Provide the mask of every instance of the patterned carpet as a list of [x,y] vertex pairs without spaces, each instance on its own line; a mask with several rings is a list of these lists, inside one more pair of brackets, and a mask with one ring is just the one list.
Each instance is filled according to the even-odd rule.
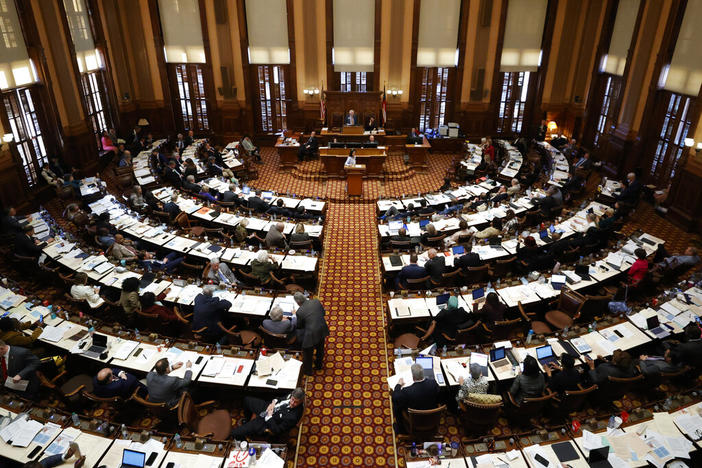
[[338,466],[395,466],[395,457],[389,397],[386,384],[387,370],[384,327],[380,295],[379,267],[375,217],[375,206],[371,204],[344,204],[332,203],[328,206],[324,265],[320,275],[320,299],[325,307],[331,334],[326,343],[325,370],[307,380],[308,410],[301,424],[297,463],[297,467]]

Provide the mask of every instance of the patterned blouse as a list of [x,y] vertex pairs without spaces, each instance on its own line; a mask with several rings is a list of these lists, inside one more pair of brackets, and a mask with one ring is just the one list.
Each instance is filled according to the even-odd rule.
[[467,398],[469,393],[479,393],[483,394],[487,393],[489,383],[486,377],[481,375],[479,379],[476,380],[471,377],[473,376],[468,376],[460,387],[456,398],[458,402],[459,401]]

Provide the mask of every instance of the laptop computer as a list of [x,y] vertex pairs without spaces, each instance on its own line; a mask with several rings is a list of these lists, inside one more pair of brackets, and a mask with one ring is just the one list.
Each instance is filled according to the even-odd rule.
[[502,238],[501,236],[494,236],[489,238],[489,245],[494,248],[494,247],[501,248]]
[[549,235],[549,231],[546,229],[539,231],[539,233],[540,239],[544,242],[551,242],[552,239],[551,238]]
[[564,275],[552,275],[551,278],[551,285],[553,289],[557,290],[561,290],[564,285],[565,285],[567,277]]
[[272,199],[273,197],[273,192],[267,191],[261,193],[261,198],[264,200]]
[[607,446],[596,449],[590,451],[588,458],[588,463],[591,468],[611,468],[612,466],[607,460],[608,455],[609,451],[609,447]]
[[429,356],[417,356],[414,363],[420,364],[424,371],[424,377],[430,379],[435,379],[433,368],[433,358]]
[[98,358],[107,348],[107,335],[103,335],[94,333],[92,337],[92,343],[91,347],[86,350],[83,354],[89,357]]
[[574,270],[575,274],[579,276],[582,280],[586,281],[591,279],[590,275],[589,274],[589,265],[585,264],[577,264]]
[[480,299],[482,299],[485,295],[484,288],[477,288],[472,291],[472,297],[474,301]]
[[146,455],[144,452],[140,452],[124,448],[123,452],[121,468],[144,468],[145,465]]
[[419,223],[420,229],[423,231],[425,231],[428,224],[430,224],[430,220],[420,220]]
[[558,363],[558,361],[556,357],[553,352],[551,345],[547,345],[536,348],[537,359],[542,366],[545,366],[552,362]]
[[490,361],[496,369],[511,365],[510,361],[506,356],[506,352],[504,347],[501,347],[490,350]]
[[436,297],[436,303],[439,308],[439,309],[443,309],[447,308],[447,303],[450,297],[450,293],[444,293],[446,294],[441,294]]
[[460,255],[464,254],[465,250],[464,246],[459,246],[461,245],[452,247],[452,251],[453,255]]
[[669,336],[670,332],[663,328],[659,321],[658,315],[654,315],[654,316],[647,318],[646,322],[648,330],[652,333],[658,338],[663,338]]

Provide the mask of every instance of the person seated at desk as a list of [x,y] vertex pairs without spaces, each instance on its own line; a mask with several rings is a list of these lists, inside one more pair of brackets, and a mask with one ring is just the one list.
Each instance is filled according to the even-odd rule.
[[319,146],[319,142],[316,136],[316,132],[314,130],[310,132],[310,136],[305,143],[300,145],[298,152],[298,161],[304,161],[306,157],[312,158],[317,154]]
[[205,185],[203,185],[201,191],[197,194],[201,197],[210,202],[214,203],[218,200],[217,199],[213,193],[211,188]]
[[407,230],[403,227],[399,229],[397,234],[393,235],[391,235],[389,239],[390,241],[401,242],[411,242],[411,237],[407,235]]
[[142,187],[138,185],[134,187],[133,193],[129,197],[129,203],[132,208],[136,210],[140,211],[146,207],[147,205],[143,195]]
[[345,161],[344,166],[346,167],[351,166],[355,166],[356,164],[356,153],[355,149],[351,149],[349,155]]
[[699,367],[702,363],[702,333],[698,325],[694,322],[688,324],[684,330],[685,341],[681,343],[673,343],[669,345],[672,362],[681,365],[688,365],[694,367]]
[[28,349],[18,346],[11,346],[0,340],[0,381],[4,383],[8,377],[16,384],[23,380],[29,381],[26,391],[20,393],[33,400],[38,395],[39,381],[36,372],[40,365],[40,360]]
[[266,212],[266,214],[289,218],[291,215],[290,211],[286,208],[282,199],[278,199],[274,205],[270,206]]
[[140,299],[143,314],[152,315],[157,315],[162,322],[174,322],[178,320],[178,318],[173,309],[164,306],[162,302],[171,290],[168,288],[157,296],[152,292],[147,292],[142,295]]
[[207,284],[202,288],[202,292],[195,297],[193,309],[193,314],[192,331],[204,329],[203,331],[197,331],[207,343],[221,342],[224,336],[224,331],[220,328],[219,323],[223,321],[224,314],[228,312],[232,305],[229,301],[213,296],[217,286]]
[[409,258],[409,265],[404,266],[400,271],[395,279],[396,287],[404,289],[408,287],[406,280],[411,279],[417,279],[426,277],[428,274],[425,268],[417,265],[418,257],[416,253],[412,252]]
[[184,139],[185,146],[186,148],[194,143],[195,139],[193,130],[189,130],[187,133],[187,134]]
[[592,167],[592,161],[590,158],[590,154],[589,152],[585,152],[582,157],[578,159],[578,161],[573,164],[573,169],[577,171],[578,169],[587,171],[588,170]]
[[182,188],[182,179],[180,173],[176,169],[176,160],[169,160],[166,167],[164,171],[164,177],[165,181],[176,188]]
[[627,186],[621,191],[621,193],[615,196],[616,200],[625,204],[626,205],[631,206],[635,205],[638,201],[639,197],[642,187],[635,173],[633,172],[627,174],[627,180],[623,183]]
[[632,265],[627,272],[628,280],[629,285],[635,285],[639,283],[645,277],[648,272],[649,266],[647,259],[647,255],[645,249],[641,248],[637,248],[634,252],[637,259]]
[[285,399],[281,401],[274,399],[269,403],[264,400],[253,397],[244,397],[243,402],[245,418],[239,421],[240,425],[232,429],[231,437],[236,440],[259,437],[268,435],[275,436],[286,433],[298,424],[304,412],[304,404],[305,394],[303,389],[298,387]]
[[77,272],[74,278],[75,285],[74,283],[70,289],[70,293],[73,298],[77,300],[85,300],[92,309],[98,308],[103,305],[104,301],[99,294],[99,287],[88,285],[88,275],[83,272]]
[[590,370],[588,373],[590,379],[594,384],[601,385],[608,382],[608,376],[622,378],[635,377],[638,372],[636,368],[635,363],[630,354],[618,349],[614,351],[610,361],[608,362],[598,355],[597,360],[602,362],[597,364],[586,355],[586,362]]
[[374,135],[370,135],[368,141],[363,144],[365,148],[366,147],[373,147],[377,148],[378,147],[378,143],[375,139],[375,137]]
[[34,234],[34,227],[29,224],[23,228],[23,232],[17,233],[15,237],[15,253],[20,256],[38,258],[42,253],[43,249],[47,243],[39,241],[38,239],[33,238]]
[[358,125],[358,119],[353,109],[351,109],[346,116],[344,122],[344,126],[354,126]]
[[523,370],[515,379],[509,391],[516,403],[519,404],[526,398],[537,398],[543,395],[545,387],[545,379],[539,368],[538,362],[533,356],[527,355],[523,362]]
[[297,327],[297,320],[296,309],[294,308],[291,317],[284,317],[282,309],[278,306],[276,306],[271,309],[268,319],[263,320],[262,324],[263,328],[270,332],[275,334],[286,335],[291,338],[294,335]]
[[189,174],[185,179],[182,184],[182,188],[187,191],[194,193],[201,193],[202,189],[201,185],[197,184],[196,181],[195,176]]
[[518,179],[516,178],[512,178],[510,183],[510,187],[508,189],[507,187],[507,192],[510,196],[515,195],[521,191],[521,186]]
[[173,193],[170,200],[166,203],[165,203],[163,207],[163,211],[169,214],[170,220],[172,221],[181,213],[181,209],[179,207],[177,203],[179,197],[177,193]]
[[659,244],[655,258],[658,262],[655,267],[658,270],[673,270],[679,267],[691,267],[700,262],[697,249],[691,246],[687,247],[683,254],[671,255],[666,251],[662,244]]
[[580,389],[579,385],[583,380],[583,376],[575,367],[575,360],[569,353],[563,353],[560,357],[560,367],[556,362],[552,362],[548,365],[543,367],[546,374],[549,389],[560,395],[564,395],[566,391],[576,391]]
[[420,364],[415,363],[410,366],[413,382],[410,386],[403,388],[405,381],[401,378],[393,389],[392,396],[393,410],[395,414],[396,428],[396,432],[401,433],[405,433],[404,420],[404,414],[408,409],[423,410],[435,409],[438,405],[440,388],[434,379],[428,379],[425,377],[424,370]]
[[297,223],[295,226],[294,231],[291,235],[290,242],[292,243],[307,242],[311,240],[309,233],[305,232],[305,225],[301,223]]
[[73,174],[68,174],[64,180],[62,186],[65,187],[70,187],[74,192],[77,198],[81,196],[80,189],[80,182],[75,180]]
[[503,225],[501,218],[493,218],[491,225],[484,229],[474,234],[474,237],[478,239],[486,239],[499,236],[502,234]]
[[260,190],[256,190],[254,196],[248,198],[248,207],[252,210],[259,213],[264,213],[269,209],[269,204],[264,201],[260,198],[262,193]]
[[8,345],[11,346],[31,347],[41,334],[43,330],[42,328],[38,326],[34,328],[31,335],[27,335],[22,331],[29,329],[34,325],[30,322],[21,322],[8,316],[0,318],[0,339]]
[[257,254],[256,258],[251,262],[251,274],[263,282],[264,282],[270,279],[272,273],[276,272],[280,267],[272,260],[270,258],[266,250],[260,250]]
[[132,158],[131,154],[129,150],[125,150],[120,159],[118,163],[118,167],[132,167]]
[[500,301],[496,292],[491,292],[487,294],[485,302],[483,306],[479,311],[480,319],[488,326],[493,326],[497,322],[504,321],[506,318],[508,307]]
[[155,403],[166,403],[169,407],[173,407],[178,403],[181,393],[186,390],[192,380],[192,362],[187,361],[185,365],[187,369],[183,378],[176,377],[168,375],[173,371],[178,369],[183,366],[183,362],[177,362],[171,367],[166,357],[158,360],[154,366],[154,370],[150,371],[146,377],[147,386],[149,401]]
[[370,116],[364,128],[365,131],[373,131],[378,129],[378,126],[373,116]]
[[489,198],[489,193],[486,192],[478,196],[472,198],[467,202],[469,210],[481,212],[486,210],[488,206]]
[[136,261],[139,257],[139,252],[130,240],[125,239],[123,235],[118,233],[114,237],[114,243],[113,243],[109,253],[109,257],[119,261],[123,260],[126,262]]
[[136,315],[137,311],[141,311],[141,304],[138,293],[140,285],[140,279],[136,277],[130,277],[123,280],[119,301],[119,304],[122,308],[128,323],[132,323]]
[[246,241],[248,239],[253,239],[254,234],[249,234],[246,228],[248,226],[249,222],[247,218],[243,218],[236,226],[234,229],[233,236],[234,240],[239,243]]
[[576,218],[570,223],[574,231],[578,232],[583,233],[587,232],[590,228],[597,228],[598,224],[597,215],[594,213],[587,213],[585,219],[584,223],[581,219]]
[[47,183],[47,184],[52,186],[58,189],[63,185],[63,179],[56,175],[50,168],[49,164],[44,164],[41,171],[41,175]]
[[430,276],[432,281],[437,284],[441,282],[443,273],[446,271],[445,260],[445,255],[438,255],[437,250],[432,248],[427,251],[428,259],[424,266],[427,272]]
[[269,230],[265,237],[264,242],[268,249],[287,249],[287,241],[286,237],[283,232],[285,227],[284,223],[279,222],[269,228]]
[[93,389],[92,393],[96,396],[102,398],[109,398],[120,397],[126,400],[133,395],[136,390],[139,389],[139,393],[142,397],[146,395],[147,391],[146,387],[132,374],[116,368],[101,368],[93,379]]
[[639,367],[644,375],[649,376],[658,375],[662,372],[669,373],[673,373],[682,369],[682,362],[673,363],[671,348],[667,348],[664,352],[663,356],[659,356],[639,355]]
[[220,202],[229,203],[234,203],[235,206],[239,206],[241,200],[236,192],[238,185],[234,183],[230,183],[227,190],[222,193],[220,197]]
[[[69,442],[68,448],[65,453],[46,456],[40,460],[30,461],[21,466],[23,468],[54,468],[66,464],[75,454],[80,454],[80,450],[78,444],[74,442]],[[85,465],[86,455],[82,455],[77,458],[73,464],[74,468],[79,468]]]
[[613,227],[614,222],[618,219],[615,216],[615,210],[611,207],[607,207],[605,211],[603,216],[599,220],[597,227],[602,230],[607,230]]
[[206,279],[218,284],[235,285],[239,283],[234,274],[226,263],[221,263],[219,259],[214,258],[210,260],[210,267],[207,272]]
[[482,368],[476,363],[471,363],[469,367],[470,374],[468,378],[466,379],[461,375],[458,380],[460,386],[456,398],[458,402],[467,399],[470,393],[486,394],[488,390],[489,384],[488,379],[482,373]]
[[454,267],[458,269],[459,268],[465,271],[470,267],[477,267],[482,265],[482,262],[479,256],[479,254],[471,252],[472,248],[471,244],[464,244],[465,253],[462,255],[454,259]]
[[426,343],[430,338],[439,347],[444,346],[452,342],[443,335],[445,335],[452,339],[456,336],[457,330],[468,328],[475,324],[471,314],[463,309],[458,307],[458,298],[452,295],[448,300],[446,308],[442,310],[432,319],[428,328],[424,335],[419,340]]
[[14,240],[14,238],[17,233],[21,233],[26,222],[25,220],[21,220],[17,217],[17,213],[14,207],[11,206],[6,209],[3,212],[2,220],[0,222],[0,227],[3,238],[10,240]]
[[470,240],[470,238],[474,232],[474,230],[468,226],[467,220],[461,219],[459,222],[459,230],[450,236],[444,238],[444,245],[447,247],[457,244],[461,237],[467,238],[466,242]]
[[550,216],[551,209],[556,208],[562,207],[563,203],[563,197],[560,189],[555,186],[551,185],[547,190],[545,196],[531,200],[534,204],[539,206],[544,216]]
[[506,210],[504,219],[503,220],[503,233],[512,233],[516,232],[519,226],[520,222],[515,213],[511,208]]
[[186,178],[189,176],[197,177],[198,168],[192,158],[187,158],[184,163],[183,166],[183,177]]
[[500,186],[497,192],[489,201],[493,204],[497,204],[505,200],[509,199],[510,196],[507,191],[507,187],[503,185],[501,186]]
[[231,180],[234,176],[233,172],[229,169],[217,163],[215,157],[209,156],[207,164],[207,170],[208,174],[212,177],[224,177]]
[[425,228],[425,232],[420,236],[420,242],[423,246],[428,247],[436,247],[441,245],[443,240],[442,239],[436,240],[434,239],[440,236],[435,227],[432,223],[428,223]]

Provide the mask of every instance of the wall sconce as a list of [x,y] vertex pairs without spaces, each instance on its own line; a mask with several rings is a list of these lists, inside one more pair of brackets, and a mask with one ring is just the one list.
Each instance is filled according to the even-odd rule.
[[558,129],[557,123],[554,121],[549,121],[547,125],[547,129],[549,133],[556,133]]
[[303,93],[308,96],[310,97],[320,94],[320,92],[319,88],[315,88],[311,87],[312,88],[307,88],[303,90]]
[[698,153],[701,151],[702,151],[702,142],[698,142],[696,148],[695,147],[695,152]]
[[394,97],[402,96],[404,91],[402,89],[394,88],[390,88],[387,93]]
[[140,118],[137,123],[138,126],[141,127],[145,127],[149,126],[149,121],[145,118]]
[[689,147],[695,146],[694,145],[695,143],[693,138],[685,138],[684,141],[684,146]]
[[3,135],[2,140],[2,150],[9,150],[9,145],[14,139],[14,135],[11,133],[7,133]]

